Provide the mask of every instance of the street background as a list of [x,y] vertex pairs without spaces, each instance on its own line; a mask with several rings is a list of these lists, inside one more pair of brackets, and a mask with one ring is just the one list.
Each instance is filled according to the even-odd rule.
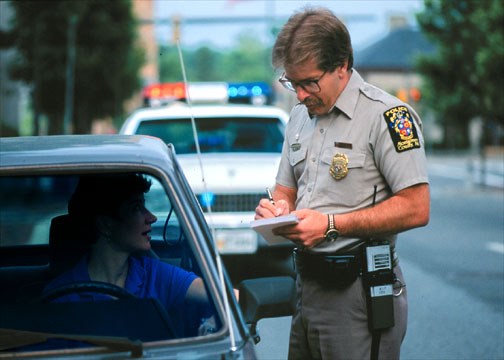
[[[409,305],[409,318],[407,334],[402,347],[402,360],[452,359],[483,360],[504,359],[504,156],[500,153],[489,156],[486,162],[485,184],[481,185],[481,162],[478,156],[458,155],[428,155],[429,174],[431,183],[431,217],[428,227],[411,230],[400,235],[397,249],[407,284]],[[262,341],[256,347],[260,359],[271,360],[286,359],[287,355],[290,316],[276,319],[266,319],[258,323]]]
[[[440,34],[454,35],[447,40],[437,36],[449,56],[444,58],[437,73],[448,75],[429,78],[430,87],[418,95],[419,84],[428,79],[419,73],[413,58],[401,56],[418,52],[425,54],[421,36],[415,13],[425,10],[426,1],[418,0],[315,1],[261,0],[132,0],[140,25],[125,15],[114,17],[114,27],[110,26],[109,16],[121,2],[18,2],[0,1],[0,30],[10,29],[12,19],[21,19],[11,40],[12,44],[0,50],[0,135],[7,136],[73,133],[109,133],[117,130],[128,113],[141,103],[141,91],[134,85],[165,81],[171,75],[180,80],[181,66],[174,48],[175,20],[179,16],[181,45],[199,66],[189,67],[190,81],[208,81],[213,66],[227,72],[219,80],[249,80],[251,76],[267,74],[267,80],[276,83],[269,65],[269,56],[261,57],[262,51],[250,52],[249,42],[239,43],[239,34],[249,35],[266,47],[272,44],[274,30],[295,10],[309,4],[327,6],[346,20],[356,52],[362,50],[356,61],[368,61],[357,68],[368,81],[398,96],[416,94],[413,105],[422,117],[429,158],[432,203],[430,224],[426,227],[409,231],[399,237],[398,251],[407,281],[409,297],[409,328],[403,347],[403,359],[504,359],[504,156],[501,150],[487,148],[485,162],[476,153],[482,145],[502,146],[504,137],[502,121],[502,33],[502,0],[469,1],[442,1],[445,12],[428,11],[423,24],[441,25]],[[259,323],[262,340],[257,347],[260,359],[286,359],[290,318],[263,320]],[[147,63],[134,69],[140,73],[139,79],[133,79],[129,68],[118,64],[136,51],[132,28],[137,26],[145,50]],[[25,58],[24,78],[11,78],[7,64],[21,56],[22,51],[33,56]],[[225,22],[247,16],[261,18],[254,22]],[[132,107],[123,105],[134,90],[138,95]],[[403,17],[405,27],[392,29],[392,20]],[[122,52],[108,45],[125,42]],[[439,149],[471,149],[446,154]],[[14,4],[21,10],[20,15],[13,12]],[[80,15],[79,22],[72,21],[76,13]],[[223,24],[212,24],[217,16]],[[258,70],[256,64],[268,64]],[[220,52],[208,51],[215,46]],[[429,92],[434,93],[428,105]],[[233,61],[216,61],[222,58]]]

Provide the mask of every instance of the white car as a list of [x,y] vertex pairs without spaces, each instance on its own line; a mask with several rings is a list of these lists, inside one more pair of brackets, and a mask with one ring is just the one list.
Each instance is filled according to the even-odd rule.
[[[139,134],[155,136],[173,145],[180,163],[193,191],[197,196],[210,226],[213,230],[216,243],[234,280],[238,280],[243,278],[284,274],[292,270],[290,255],[292,246],[288,243],[272,247],[267,245],[266,241],[250,228],[250,223],[253,219],[255,209],[261,198],[267,197],[266,188],[274,187],[276,174],[280,159],[285,126],[288,120],[288,114],[282,109],[270,106],[232,105],[196,105],[190,106],[184,103],[174,103],[164,107],[138,109],[127,119],[120,130],[120,134]],[[196,144],[192,123],[193,118],[195,123],[198,143]],[[199,145],[201,156],[196,152]]]

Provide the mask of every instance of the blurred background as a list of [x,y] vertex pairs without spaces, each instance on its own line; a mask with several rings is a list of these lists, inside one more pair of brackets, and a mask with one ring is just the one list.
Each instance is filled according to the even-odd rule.
[[343,19],[351,33],[355,50],[355,66],[368,82],[375,84],[411,103],[423,118],[428,149],[464,149],[479,153],[482,149],[494,151],[504,143],[503,59],[504,37],[503,2],[498,0],[474,0],[338,1],[287,1],[231,0],[197,1],[139,0],[109,2],[89,0],[85,1],[0,1],[0,86],[1,136],[115,132],[130,112],[142,105],[141,92],[149,84],[182,80],[181,66],[176,47],[177,38],[182,48],[189,81],[266,81],[275,88],[275,104],[289,111],[295,98],[277,87],[277,74],[270,64],[270,51],[278,30],[293,12],[307,5],[328,7]]
[[[0,0],[0,136],[103,133],[116,133],[128,115],[144,105],[143,89],[151,84],[183,81],[177,43],[181,47],[188,80],[192,82],[226,81],[264,81],[274,89],[273,104],[289,112],[296,98],[277,85],[278,72],[271,66],[270,53],[277,32],[293,12],[307,5],[328,7],[346,23],[351,34],[355,53],[355,67],[365,80],[386,90],[412,105],[423,119],[431,185],[432,206],[431,221],[428,227],[408,232],[402,236],[399,251],[407,278],[410,301],[410,323],[403,353],[405,359],[504,359],[504,2],[500,0],[419,0],[390,1],[372,0],[313,1],[253,0],[178,1],[164,0],[8,1]],[[285,359],[290,318],[263,324],[263,341],[257,346],[261,359]]]

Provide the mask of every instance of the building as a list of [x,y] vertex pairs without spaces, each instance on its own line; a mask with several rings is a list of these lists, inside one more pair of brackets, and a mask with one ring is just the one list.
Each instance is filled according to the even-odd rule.
[[[21,82],[13,81],[9,76],[7,63],[8,65],[16,54],[15,50],[10,48],[0,49],[0,64],[3,64],[0,68],[0,136],[14,136],[18,135],[22,111],[21,106],[23,95],[26,95],[27,91],[26,87],[22,87]],[[8,1],[0,1],[0,31],[5,32],[9,30],[9,23],[13,15],[13,11]]]
[[416,70],[416,61],[420,55],[427,55],[435,52],[435,46],[427,40],[420,30],[410,26],[399,18],[390,18],[390,33],[361,51],[354,53],[354,66],[366,81],[381,88],[413,106],[419,113],[424,123],[424,135],[428,147],[442,140],[442,129],[434,122],[434,114],[421,105],[421,77]]

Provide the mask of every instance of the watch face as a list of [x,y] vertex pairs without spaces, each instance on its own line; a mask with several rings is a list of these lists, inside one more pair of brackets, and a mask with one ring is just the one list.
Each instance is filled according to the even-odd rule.
[[338,238],[339,234],[337,230],[333,229],[332,229],[328,231],[325,236],[326,241],[331,242],[335,241]]

